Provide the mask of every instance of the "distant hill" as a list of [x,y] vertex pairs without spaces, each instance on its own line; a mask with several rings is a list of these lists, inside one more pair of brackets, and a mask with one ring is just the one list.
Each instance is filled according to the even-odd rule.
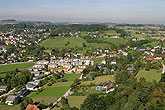
[[18,22],[14,19],[8,19],[6,20],[2,20],[1,19],[0,24],[4,25],[2,24],[17,24]]

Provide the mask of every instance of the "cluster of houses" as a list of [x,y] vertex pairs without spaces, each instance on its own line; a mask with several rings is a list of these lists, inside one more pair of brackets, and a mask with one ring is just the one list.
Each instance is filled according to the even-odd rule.
[[[140,49],[143,53],[144,51],[144,57],[146,61],[150,61],[161,60],[165,58],[165,53],[164,55],[165,51],[165,47],[157,46],[156,46],[152,49],[148,47],[145,49]],[[158,50],[162,53],[158,54],[154,53]]]
[[[9,95],[8,96],[6,99],[5,103],[9,105],[14,105],[14,104],[16,100],[20,100],[20,99],[25,97],[30,94],[30,91],[35,91],[43,89],[42,88],[38,86],[38,85],[40,81],[41,80],[35,80],[31,82],[29,82],[26,84],[26,88],[24,88],[20,89],[18,93],[17,94]],[[5,91],[9,90],[8,89],[8,86],[0,86],[0,92]]]
[[14,104],[17,100],[21,100],[20,99],[25,97],[30,94],[30,91],[24,88],[22,89],[20,89],[18,93],[19,94],[14,95],[16,94],[12,95],[9,95],[6,99],[5,103],[9,105],[14,105]]
[[[21,34],[17,34],[17,32],[15,32],[19,29],[13,28],[6,32],[0,32],[0,41],[3,42],[3,46],[1,42],[2,47],[1,45],[0,47],[0,57],[4,60],[0,60],[1,65],[2,64],[7,63],[13,63],[18,61],[16,60],[21,60],[23,56],[24,55],[22,54],[27,52],[26,48],[29,46],[33,45],[37,45],[38,43],[42,41],[41,36],[41,35],[37,33],[42,32],[43,32],[42,37],[46,38],[46,37],[50,35],[50,34],[48,31],[47,33],[45,29],[30,29],[24,28],[26,29],[22,29],[20,30],[24,32]],[[15,50],[12,51],[15,51],[6,57],[8,58],[4,58],[3,54],[7,52],[7,48],[10,44],[11,45],[15,47]],[[34,58],[27,58],[30,60],[34,60]]]
[[[44,76],[45,75],[47,75],[51,72],[57,73],[55,72],[61,72],[63,71],[65,73],[79,73],[83,71],[87,66],[92,65],[93,67],[94,63],[92,60],[91,60],[85,57],[81,56],[81,58],[80,59],[76,58],[70,58],[68,57],[60,58],[48,61],[44,60],[37,61],[37,62],[33,67],[29,68],[29,70],[33,75],[34,73],[34,79],[37,79]],[[50,71],[50,72],[46,72],[49,71]],[[45,71],[46,70],[48,71]]]

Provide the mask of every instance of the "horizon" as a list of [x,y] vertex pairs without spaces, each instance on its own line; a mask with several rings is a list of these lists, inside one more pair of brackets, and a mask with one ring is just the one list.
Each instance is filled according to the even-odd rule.
[[47,0],[48,1],[42,0],[17,0],[13,1],[5,0],[1,0],[0,10],[1,16],[0,14],[1,20],[6,19],[14,19],[24,21],[39,21],[60,22],[105,22],[135,24],[165,24],[165,19],[164,21],[165,15],[164,16],[165,5],[165,1],[161,0],[133,0],[135,1],[127,0],[74,0],[69,0],[71,1],[63,0],[59,1]]

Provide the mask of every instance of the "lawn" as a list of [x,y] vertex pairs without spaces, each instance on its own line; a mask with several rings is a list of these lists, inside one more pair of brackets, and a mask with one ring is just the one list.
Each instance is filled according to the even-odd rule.
[[63,79],[67,79],[69,81],[75,81],[73,80],[77,79],[82,75],[80,74],[65,74],[63,78]]
[[0,73],[4,72],[13,71],[17,68],[20,70],[27,69],[30,67],[34,65],[34,63],[23,63],[21,64],[16,64],[2,65],[0,67]]
[[154,80],[158,81],[156,82],[160,81],[161,77],[161,73],[158,73],[157,70],[153,70],[153,69],[149,71],[141,70],[140,70],[137,76],[138,81],[141,77],[143,77],[147,80],[146,81],[152,82]]
[[83,104],[83,103],[86,98],[86,96],[69,96],[67,97],[68,99],[69,104],[71,107],[75,107],[80,108],[80,105]]
[[106,75],[104,76],[100,76],[95,78],[95,80],[89,81],[82,81],[81,84],[89,85],[91,83],[97,84],[102,83],[108,80],[112,81],[113,83],[114,81],[114,76],[112,75]]
[[104,57],[101,57],[97,58],[92,58],[91,60],[95,61],[94,62],[94,64],[98,64],[102,62],[102,60],[106,60],[105,59]]
[[87,96],[91,94],[99,94],[104,92],[100,90],[96,90],[96,88],[95,88],[93,89],[92,89],[82,93],[83,96]]

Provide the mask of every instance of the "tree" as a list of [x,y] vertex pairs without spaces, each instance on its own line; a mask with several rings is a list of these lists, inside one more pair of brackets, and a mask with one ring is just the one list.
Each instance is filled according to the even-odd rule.
[[86,45],[83,41],[82,46],[85,47],[86,47]]
[[99,98],[99,95],[95,94],[90,94],[84,101],[82,105],[81,106],[80,110],[98,110],[96,109],[97,107],[97,102]]
[[23,101],[20,105],[20,110],[25,110],[26,107]]

